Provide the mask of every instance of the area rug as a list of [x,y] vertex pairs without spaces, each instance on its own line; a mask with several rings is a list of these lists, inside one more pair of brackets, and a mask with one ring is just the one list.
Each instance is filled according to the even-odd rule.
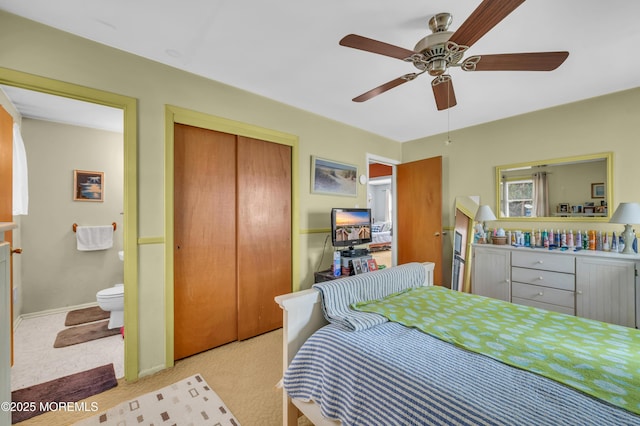
[[112,336],[120,333],[120,328],[108,329],[108,321],[100,321],[65,329],[59,332],[54,343],[54,348],[59,348],[77,344],[101,338]]
[[67,376],[47,382],[17,390],[12,392],[12,402],[17,406],[27,407],[30,409],[12,411],[12,424],[23,421],[51,410],[59,410],[62,404],[73,403],[100,393],[117,386],[113,363],[99,367]]
[[208,385],[201,375],[197,374],[158,390],[145,394],[137,398],[118,405],[104,412],[74,424],[85,426],[104,425],[116,425],[120,426],[133,425],[194,425],[203,426],[226,425],[239,426],[240,424],[221,399]]
[[109,318],[111,312],[102,310],[99,306],[91,306],[93,307],[84,308],[71,311],[68,312],[65,321],[65,326],[73,326],[86,323],[102,320]]

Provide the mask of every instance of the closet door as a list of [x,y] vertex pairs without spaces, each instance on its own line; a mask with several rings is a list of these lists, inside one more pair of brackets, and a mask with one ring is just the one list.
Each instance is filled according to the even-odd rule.
[[434,283],[442,286],[442,156],[396,165],[397,207],[397,225],[393,225],[397,232],[397,238],[398,246],[397,251],[398,265],[410,262],[435,262]]
[[176,124],[174,128],[174,240],[174,358],[179,359],[233,341],[237,340],[236,243],[236,136],[184,125]]
[[241,340],[282,327],[282,311],[273,301],[275,296],[291,292],[291,147],[284,145],[238,136],[237,177],[237,193],[238,295],[238,337]]

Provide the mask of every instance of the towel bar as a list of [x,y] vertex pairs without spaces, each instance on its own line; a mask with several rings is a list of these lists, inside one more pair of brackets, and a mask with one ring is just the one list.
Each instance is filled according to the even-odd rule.
[[[78,226],[75,222],[72,226],[73,232],[76,232]],[[114,231],[117,229],[117,225],[116,222],[113,222],[112,224]]]

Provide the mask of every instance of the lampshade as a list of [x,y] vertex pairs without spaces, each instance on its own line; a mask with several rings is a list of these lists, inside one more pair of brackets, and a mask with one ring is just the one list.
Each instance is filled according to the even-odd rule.
[[496,217],[491,209],[489,205],[481,205],[478,209],[475,216],[475,220],[478,222],[490,221],[497,220]]
[[620,203],[610,220],[611,223],[625,224],[625,231],[621,234],[625,244],[622,254],[635,254],[632,246],[635,236],[632,230],[631,224],[640,224],[640,203]]
[[614,213],[610,220],[610,223],[629,224],[640,224],[640,203],[620,203]]

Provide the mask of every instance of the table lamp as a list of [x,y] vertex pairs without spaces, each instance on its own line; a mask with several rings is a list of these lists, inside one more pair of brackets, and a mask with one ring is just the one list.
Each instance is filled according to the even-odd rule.
[[496,220],[496,217],[491,209],[489,205],[481,205],[478,209],[475,216],[475,221],[476,221],[482,224],[482,231],[486,237],[485,225],[484,221],[491,221]]
[[625,224],[625,231],[621,234],[625,244],[624,250],[621,252],[624,254],[635,254],[633,247],[634,235],[631,224],[640,224],[640,203],[620,203],[614,213],[609,222],[612,223]]

